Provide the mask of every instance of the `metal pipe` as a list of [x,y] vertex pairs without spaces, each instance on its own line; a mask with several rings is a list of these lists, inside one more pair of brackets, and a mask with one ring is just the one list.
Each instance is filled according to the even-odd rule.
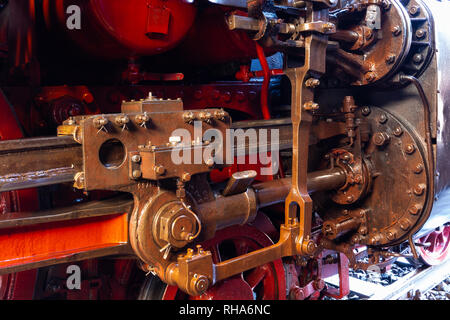
[[[278,203],[284,202],[291,188],[291,178],[284,178],[271,181],[259,183],[249,187],[247,191],[229,196],[218,195],[214,201],[203,203],[198,205],[195,211],[199,216],[203,226],[203,237],[207,239],[212,238],[216,231],[232,225],[241,225],[250,222],[254,220],[259,209]],[[307,186],[310,193],[318,191],[332,190],[340,187],[344,185],[346,181],[346,174],[344,170],[338,167],[309,173],[307,177]]]
[[[258,208],[261,208],[269,206],[273,204],[279,203],[284,201],[290,190],[291,186],[291,178],[285,178],[256,184],[251,187],[255,191]],[[336,189],[344,185],[346,180],[346,175],[343,169],[336,166],[335,168],[312,172],[307,174],[307,187],[309,193],[320,191]]]

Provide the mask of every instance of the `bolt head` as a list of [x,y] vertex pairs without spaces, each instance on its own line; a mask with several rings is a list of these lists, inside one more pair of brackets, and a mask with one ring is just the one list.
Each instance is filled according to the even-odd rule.
[[420,7],[416,5],[415,5],[411,6],[411,7],[408,12],[409,12],[410,15],[415,16],[419,14],[420,12]]
[[396,137],[397,135],[397,137],[402,135],[403,131],[401,127],[396,127],[393,132]]
[[409,229],[410,225],[410,221],[408,219],[404,218],[402,218],[401,220],[400,218],[399,224],[401,229],[405,231]]
[[422,207],[421,205],[417,204],[413,204],[413,205],[409,207],[408,212],[413,215],[416,215],[421,211]]
[[414,153],[415,149],[415,146],[412,144],[407,144],[405,147],[405,152],[410,155]]
[[138,179],[142,176],[142,172],[139,170],[133,170],[132,175],[134,179]]
[[167,170],[163,167],[165,166],[159,165],[157,166],[156,166],[154,170],[155,170],[155,173],[159,175],[163,175],[166,171]]
[[425,37],[427,32],[426,31],[425,29],[418,29],[415,34],[417,38],[421,39],[421,38]]
[[419,53],[415,54],[414,54],[413,58],[413,62],[416,64],[420,64],[423,60],[423,55]]
[[183,173],[182,177],[182,181],[185,182],[187,182],[191,180],[191,174],[187,172],[186,172],[184,173]]
[[383,146],[389,143],[390,138],[386,133],[382,132],[377,132],[373,135],[372,139],[373,143],[378,146]]
[[401,34],[402,30],[400,26],[396,25],[397,26],[392,27],[391,31],[394,36],[397,36]]
[[379,123],[382,124],[386,123],[387,121],[387,117],[384,113],[382,114],[381,114],[378,120]]
[[133,155],[131,159],[133,161],[131,162],[138,163],[142,160],[141,159],[140,155]]
[[422,172],[424,168],[422,164],[420,163],[418,164],[414,167],[414,173],[419,174]]
[[387,64],[391,64],[395,62],[396,55],[394,54],[389,54],[386,58],[385,60]]
[[367,82],[374,82],[372,81],[376,80],[376,74],[374,72],[370,71],[365,74],[365,78]]
[[387,239],[391,241],[395,239],[396,237],[395,232],[390,231],[389,230],[386,234]]
[[423,194],[426,188],[427,187],[423,184],[416,184],[418,185],[414,186],[413,191],[415,195],[419,196]]
[[363,107],[361,111],[364,116],[368,116],[371,112],[371,111],[370,107],[366,106],[364,107]]

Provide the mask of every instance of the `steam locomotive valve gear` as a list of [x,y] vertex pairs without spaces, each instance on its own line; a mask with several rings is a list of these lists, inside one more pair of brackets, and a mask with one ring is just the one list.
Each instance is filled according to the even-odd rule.
[[[0,103],[0,173],[0,259],[0,275],[82,261],[96,261],[103,257],[111,257],[113,274],[99,279],[115,278],[110,287],[121,287],[136,262],[149,275],[143,287],[147,297],[167,298],[226,299],[238,292],[240,298],[266,298],[317,299],[327,296],[342,298],[351,291],[348,285],[349,269],[387,268],[400,255],[432,265],[444,262],[450,250],[448,200],[450,187],[449,74],[450,35],[446,31],[450,6],[438,0],[221,0],[199,1],[165,0],[105,1],[27,1],[0,4],[0,65],[2,69]],[[67,28],[67,5],[78,7],[83,17],[81,28]],[[335,290],[325,285],[324,278],[333,272],[339,275],[340,287]],[[0,293],[11,291],[15,280],[0,279]],[[108,286],[91,286],[89,290],[107,290]]]

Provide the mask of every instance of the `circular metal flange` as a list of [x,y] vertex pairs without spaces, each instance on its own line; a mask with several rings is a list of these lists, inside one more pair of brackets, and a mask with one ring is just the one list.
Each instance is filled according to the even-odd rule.
[[363,207],[371,209],[366,212],[368,233],[364,237],[364,243],[370,245],[390,245],[407,236],[420,217],[426,202],[428,190],[427,179],[426,161],[420,141],[416,138],[414,133],[399,121],[391,114],[379,108],[372,108],[370,114],[366,116],[373,133],[382,133],[390,138],[386,144],[377,145],[373,142],[365,149],[375,170],[371,193],[362,203]]
[[[410,50],[412,39],[412,26],[406,10],[399,2],[394,0],[391,5],[386,9],[381,9],[381,29],[373,32],[371,36],[376,39],[367,39],[368,45],[354,51],[346,49],[354,61],[362,66],[359,71],[359,79],[356,73],[352,73],[352,77],[357,77],[351,84],[355,86],[359,86],[377,84],[389,78],[395,74],[406,58]],[[358,25],[351,27],[355,30]],[[350,59],[349,55],[346,59]]]
[[434,54],[434,47],[433,49],[434,38],[433,21],[431,13],[422,0],[410,0],[404,5],[407,10],[412,27],[412,43],[411,48],[404,62],[400,68],[399,73],[418,77],[422,74],[429,64]]

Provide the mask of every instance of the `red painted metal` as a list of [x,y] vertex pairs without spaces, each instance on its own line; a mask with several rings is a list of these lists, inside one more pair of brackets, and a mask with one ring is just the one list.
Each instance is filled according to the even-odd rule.
[[436,230],[421,238],[420,237],[419,243],[426,245],[419,248],[420,256],[428,265],[437,265],[441,263],[447,259],[450,251],[450,226],[443,226],[437,230]]
[[86,252],[98,249],[116,246],[122,244],[127,243],[127,230],[128,222],[126,213],[123,214],[89,219],[84,219],[61,223],[53,223],[11,230],[0,230],[0,245],[3,249],[0,252],[0,269],[54,259],[67,257],[82,252]]
[[[22,272],[0,276],[0,299],[5,300],[11,300],[15,299],[28,300],[33,298],[35,278],[36,280],[37,270],[30,270]],[[6,214],[23,210],[29,211],[38,209],[38,204],[37,193],[35,189],[27,189],[25,190],[0,193],[0,215]],[[23,136],[19,125],[13,111],[12,107],[0,89],[0,112],[2,116],[0,118],[0,140],[8,140],[22,138]],[[7,249],[10,245],[2,247],[2,251]]]
[[234,10],[221,6],[209,6],[201,9],[194,24],[185,39],[176,50],[176,54],[189,64],[204,65],[218,64],[233,61],[249,62],[252,59],[257,57],[256,49],[253,41],[245,31],[235,30],[233,31],[229,30],[226,20],[226,16]]
[[[159,54],[171,49],[180,43],[191,27],[194,21],[197,9],[192,2],[181,0],[91,0],[87,1],[59,0],[43,0],[44,19],[49,30],[63,32],[73,41],[89,53],[100,57],[117,58],[126,58],[134,56]],[[66,27],[67,20],[70,15],[65,12],[70,5],[78,5],[81,10],[81,29],[70,30]]]
[[[286,286],[284,270],[281,258],[270,263],[235,276],[218,283],[202,295],[198,297],[189,297],[180,292],[177,287],[172,286],[168,286],[165,291],[163,297],[164,300],[184,299],[203,300],[235,300],[242,299],[253,300],[257,299],[268,300],[284,300],[286,297]],[[211,251],[215,263],[219,262],[223,259],[232,258],[228,255],[236,256],[244,254],[273,244],[269,237],[257,228],[249,225],[243,226],[234,226],[218,231],[215,238],[207,241],[202,244],[204,248]]]
[[347,257],[342,253],[338,253],[338,262],[337,266],[339,277],[339,289],[331,288],[327,288],[325,295],[338,299],[341,299],[346,296],[350,293],[349,282],[349,261]]
[[269,66],[265,56],[264,50],[263,50],[262,46],[255,42],[257,54],[260,63],[262,67],[264,78],[261,91],[261,109],[263,114],[263,118],[267,120],[271,118],[268,99],[268,93],[270,81],[271,76]]

